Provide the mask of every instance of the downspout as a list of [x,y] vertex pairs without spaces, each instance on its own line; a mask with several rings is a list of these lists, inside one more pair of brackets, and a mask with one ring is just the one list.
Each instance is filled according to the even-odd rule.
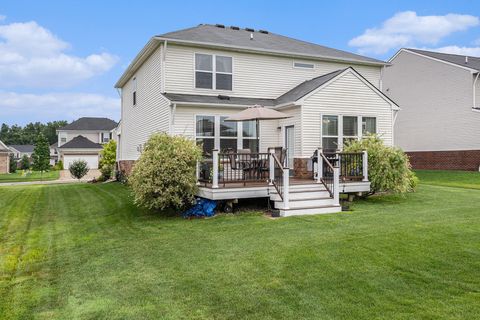
[[170,135],[174,135],[175,114],[176,112],[176,103],[172,103],[174,104],[171,104],[171,112],[170,131]]
[[480,73],[480,72],[477,72],[477,74],[473,83],[473,107],[475,110],[476,106],[476,83],[479,77]]

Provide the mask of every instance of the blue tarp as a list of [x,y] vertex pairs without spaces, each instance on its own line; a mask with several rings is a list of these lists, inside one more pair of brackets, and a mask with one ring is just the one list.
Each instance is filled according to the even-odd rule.
[[197,198],[196,200],[196,204],[192,207],[184,212],[182,214],[184,218],[197,217],[210,217],[214,215],[215,213],[215,209],[217,205],[216,201],[202,198]]

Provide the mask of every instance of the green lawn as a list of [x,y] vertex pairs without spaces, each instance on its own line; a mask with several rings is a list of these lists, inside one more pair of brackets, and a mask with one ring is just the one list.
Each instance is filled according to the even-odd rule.
[[15,187],[0,187],[0,317],[9,319],[329,319],[479,319],[480,312],[480,190],[421,184],[417,192],[404,197],[390,196],[376,197],[354,203],[352,212],[317,216],[295,217],[272,220],[254,212],[233,216],[220,216],[203,220],[184,220],[180,218],[166,218],[134,208],[127,189],[119,184],[76,184]]
[[38,181],[44,181],[55,180],[59,179],[59,171],[51,171],[42,173],[38,171],[33,171],[30,173],[23,174],[23,170],[19,170],[15,173],[7,174],[0,174],[0,183],[9,182],[15,182]]
[[417,175],[424,184],[457,187],[469,188],[476,189],[480,189],[480,172],[457,171],[423,170],[415,171]]

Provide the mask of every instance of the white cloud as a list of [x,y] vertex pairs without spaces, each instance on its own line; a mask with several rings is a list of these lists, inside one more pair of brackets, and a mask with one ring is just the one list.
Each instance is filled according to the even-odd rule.
[[422,48],[425,50],[434,51],[444,53],[473,56],[480,57],[480,47],[463,47],[452,45],[453,46],[448,46],[436,48],[430,49],[432,48]]
[[400,12],[383,22],[382,27],[368,29],[361,35],[350,40],[349,45],[358,48],[360,53],[366,53],[383,54],[392,49],[409,46],[411,47],[421,45],[435,45],[444,38],[455,32],[462,31],[480,24],[480,18],[471,15],[451,14],[440,16],[418,16],[414,11]]
[[72,86],[92,77],[103,73],[111,69],[118,62],[118,57],[107,53],[92,54],[85,57],[80,57],[65,53],[71,46],[66,42],[60,39],[52,33],[35,22],[31,22],[6,24],[0,25],[0,87],[65,87]]
[[0,119],[18,119],[19,114],[26,118],[24,122],[35,121],[46,121],[64,119],[71,121],[83,116],[94,116],[107,117],[118,120],[120,115],[120,99],[97,94],[81,93],[59,93],[37,94],[29,94],[10,92],[4,92],[0,91]]
[[4,15],[0,15],[0,21],[4,21],[6,18],[6,16]]

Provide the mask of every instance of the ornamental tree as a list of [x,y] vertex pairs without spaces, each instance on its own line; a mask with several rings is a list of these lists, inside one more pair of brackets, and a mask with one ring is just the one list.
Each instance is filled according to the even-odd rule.
[[41,171],[42,172],[48,170],[50,166],[50,151],[49,144],[45,136],[41,132],[37,137],[35,144],[34,149],[32,156],[33,162],[33,169],[37,171]]
[[109,179],[112,175],[116,160],[116,141],[112,140],[109,141],[109,142],[103,145],[103,148],[100,154],[101,154],[100,165],[100,170],[102,174],[102,175],[105,179]]

